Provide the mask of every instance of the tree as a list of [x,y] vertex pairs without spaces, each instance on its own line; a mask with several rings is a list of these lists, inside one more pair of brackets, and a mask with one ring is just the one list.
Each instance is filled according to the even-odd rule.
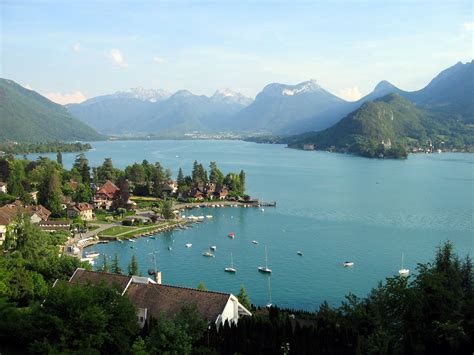
[[173,203],[171,200],[166,200],[162,202],[161,211],[162,217],[169,220],[175,218],[175,214],[174,214],[172,209]]
[[181,166],[178,171],[177,180],[178,188],[183,185],[185,184],[185,180],[183,172]]
[[168,320],[163,315],[153,327],[145,341],[147,349],[150,353],[157,354],[181,354],[186,355],[191,353],[192,347],[192,338],[187,333],[185,328],[180,324],[178,324],[172,320]]
[[248,310],[252,309],[251,308],[251,303],[249,297],[245,288],[244,285],[241,285],[240,291],[237,297],[240,303]]
[[145,342],[141,336],[139,336],[134,342],[131,348],[131,354],[136,355],[148,355],[151,354],[147,351]]
[[54,216],[59,216],[63,214],[62,201],[62,194],[60,176],[55,164],[49,160],[41,163],[42,172],[41,181],[39,186],[38,201],[51,211]]
[[105,158],[104,163],[98,169],[98,179],[100,182],[104,182],[108,180],[115,181],[117,177],[118,173],[114,167],[113,166],[112,159],[110,158]]
[[137,260],[135,254],[133,254],[130,262],[128,266],[128,274],[132,276],[133,275],[139,275],[139,268]]
[[216,162],[211,162],[210,165],[210,169],[209,182],[216,184],[222,184],[224,179],[224,175],[223,174],[218,168]]
[[122,274],[122,269],[120,268],[118,255],[119,254],[115,253],[114,258],[112,262],[111,268],[111,272],[117,274]]
[[73,165],[73,169],[75,169],[80,174],[82,182],[87,185],[91,184],[90,183],[90,169],[88,160],[83,153],[80,154],[75,157],[75,161]]
[[101,270],[105,272],[109,272],[109,266],[107,258],[105,254],[103,256],[103,261],[102,265]]
[[160,163],[156,161],[155,166],[155,168],[153,172],[151,177],[152,185],[152,190],[153,196],[157,197],[161,197],[162,196],[163,188],[163,184],[165,177],[163,169]]
[[56,162],[57,160],[58,166],[59,164],[62,168],[63,166],[63,159],[61,151],[57,151]]
[[240,193],[242,196],[245,192],[246,175],[244,171],[245,170],[241,170],[239,175],[240,185]]
[[207,291],[207,289],[204,283],[204,282],[201,281],[198,285],[197,288],[198,290],[203,291]]
[[9,173],[7,182],[8,184],[8,190],[9,194],[15,197],[19,197],[24,196],[25,192],[23,185],[25,178],[25,174],[24,165],[21,161],[17,160],[10,160],[8,164]]
[[192,304],[193,305],[184,305],[174,318],[174,322],[178,325],[182,327],[191,338],[193,343],[201,339],[203,335],[207,328],[207,323],[205,319],[200,315],[196,305]]
[[77,187],[76,191],[74,193],[74,201],[77,202],[90,202],[92,199],[92,191],[89,185],[81,183]]

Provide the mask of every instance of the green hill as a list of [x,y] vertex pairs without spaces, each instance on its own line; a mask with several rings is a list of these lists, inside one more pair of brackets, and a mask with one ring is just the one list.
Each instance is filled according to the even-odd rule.
[[102,139],[103,137],[91,128],[70,115],[66,109],[62,106],[54,103],[34,91],[26,89],[11,80],[4,79],[0,79],[0,142],[4,141],[35,142],[58,141],[73,141],[77,140],[86,141]]
[[313,144],[316,150],[332,150],[342,152],[346,152],[369,157],[376,157],[382,154],[386,157],[406,157],[406,150],[410,147],[423,147],[428,145],[430,141],[436,146],[457,146],[474,145],[474,128],[456,120],[450,121],[417,108],[409,101],[397,94],[390,94],[379,99],[364,104],[358,109],[347,116],[335,125],[325,130],[318,132],[311,132],[291,137],[287,140],[289,147],[298,148],[304,148],[304,144]]

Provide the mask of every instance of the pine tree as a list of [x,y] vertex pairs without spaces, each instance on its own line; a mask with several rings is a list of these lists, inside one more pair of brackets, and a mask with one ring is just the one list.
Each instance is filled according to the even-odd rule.
[[119,254],[115,253],[114,258],[112,262],[111,268],[111,272],[117,274],[122,274],[122,269],[120,268],[118,255]]
[[240,181],[240,193],[242,196],[245,192],[246,175],[244,171],[245,170],[241,170],[239,175]]
[[128,266],[128,273],[130,276],[135,275],[139,275],[139,268],[137,260],[135,254],[133,254],[130,262]]
[[244,285],[241,285],[240,291],[237,297],[239,301],[246,309],[250,310],[251,306],[250,300]]
[[57,154],[56,159],[58,164],[62,167],[63,167],[63,159],[61,151],[57,151]]
[[109,266],[107,258],[105,254],[104,253],[103,258],[102,271],[107,272],[109,272]]

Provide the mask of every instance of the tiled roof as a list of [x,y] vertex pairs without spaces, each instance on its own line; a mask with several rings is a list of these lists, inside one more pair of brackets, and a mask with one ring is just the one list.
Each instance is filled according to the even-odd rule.
[[91,210],[93,209],[92,205],[88,203],[76,203],[69,206],[69,209],[72,209],[78,212],[81,212]]
[[104,194],[111,198],[112,198],[117,191],[119,191],[119,188],[113,183],[109,180],[107,180],[104,184],[97,192],[97,193],[102,194]]
[[128,276],[110,273],[89,271],[84,269],[77,269],[69,281],[70,283],[75,284],[99,284],[103,282],[106,286],[112,287],[116,287],[119,292],[122,293],[126,290],[127,286],[131,281],[132,277]]
[[134,305],[139,308],[147,308],[147,310],[153,317],[158,318],[162,312],[168,317],[173,317],[181,310],[184,305],[196,305],[199,314],[208,321],[215,322],[217,318],[223,311],[230,297],[230,294],[206,291],[181,287],[157,284],[131,284],[126,293],[129,298]]

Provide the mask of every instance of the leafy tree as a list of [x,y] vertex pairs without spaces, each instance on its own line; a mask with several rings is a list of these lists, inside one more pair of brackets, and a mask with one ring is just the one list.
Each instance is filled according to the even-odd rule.
[[128,266],[128,274],[131,275],[139,275],[139,267],[135,254],[133,254],[130,262]]
[[190,305],[184,305],[174,318],[174,322],[185,330],[187,334],[191,337],[193,343],[201,339],[203,335],[207,328],[207,323],[205,319],[200,315],[196,305],[192,304]]
[[134,342],[131,348],[131,353],[134,355],[148,355],[151,354],[147,351],[145,342],[141,336],[139,336]]
[[90,202],[92,199],[92,195],[93,197],[92,191],[89,185],[82,183],[78,185],[76,190],[74,194],[74,201],[77,202]]
[[249,297],[245,288],[242,284],[238,295],[237,296],[237,297],[239,301],[246,309],[250,310],[251,308],[251,303]]
[[165,177],[165,175],[162,167],[160,163],[156,161],[154,172],[153,170],[151,178],[152,184],[152,190],[153,196],[157,197],[161,197],[163,192],[163,185]]
[[245,188],[246,180],[246,175],[244,171],[245,170],[241,170],[239,174],[240,188],[240,194],[243,195],[245,193],[246,187]]
[[60,216],[63,214],[62,201],[62,194],[60,177],[59,172],[56,168],[52,163],[48,162],[47,164],[43,164],[43,175],[42,180],[39,186],[38,201],[50,210],[54,216]]
[[114,258],[112,262],[111,268],[111,272],[117,274],[122,274],[122,270],[119,264],[119,260],[118,255],[119,254],[115,253]]
[[118,171],[113,167],[112,159],[110,158],[105,158],[104,163],[99,167],[97,172],[98,178],[99,181],[103,183],[104,182],[108,180],[113,181],[115,181],[118,175]]
[[9,194],[13,196],[18,197],[24,196],[25,192],[23,185],[25,181],[25,177],[24,164],[21,160],[10,160],[8,165],[9,173],[7,181]]
[[187,334],[185,327],[173,321],[167,319],[162,315],[158,321],[153,327],[145,341],[147,349],[150,353],[159,354],[184,354],[182,355],[190,354],[192,350],[192,337]]

